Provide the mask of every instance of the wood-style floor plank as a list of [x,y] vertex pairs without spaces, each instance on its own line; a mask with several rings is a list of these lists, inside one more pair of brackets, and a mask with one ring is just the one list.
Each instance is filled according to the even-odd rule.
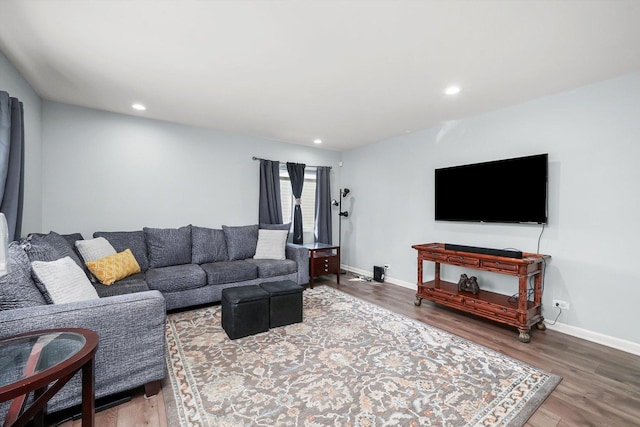
[[[414,306],[416,291],[386,283],[350,281],[351,276],[343,275],[339,286],[335,281],[335,276],[317,278],[315,286],[329,286],[406,316],[431,325],[563,377],[562,381],[529,420],[526,425],[530,427],[603,426],[627,426],[640,425],[640,357],[554,331],[532,331],[531,343],[525,344],[518,341],[518,333],[515,329],[424,301],[420,307]],[[148,400],[143,397],[143,392],[139,389],[130,401],[96,415],[96,426],[101,427],[113,427],[114,413],[117,420],[116,427],[140,426],[167,426],[166,416],[162,393]],[[79,422],[66,422],[61,426],[70,427],[80,426]]]

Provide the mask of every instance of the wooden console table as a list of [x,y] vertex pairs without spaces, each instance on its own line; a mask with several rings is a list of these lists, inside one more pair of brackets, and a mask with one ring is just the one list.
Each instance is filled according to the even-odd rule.
[[[524,253],[521,259],[467,252],[447,250],[443,243],[429,243],[411,246],[418,251],[417,290],[415,305],[419,306],[424,299],[513,326],[519,330],[519,341],[526,343],[530,341],[530,329],[534,324],[540,330],[546,329],[541,311],[543,275],[545,263],[552,257],[547,255]],[[517,298],[481,289],[478,294],[458,290],[458,284],[440,280],[441,264],[446,264],[509,275],[518,276],[518,289]],[[435,279],[427,282],[423,281],[423,261],[435,262]],[[529,299],[527,282],[533,276],[533,300]]]

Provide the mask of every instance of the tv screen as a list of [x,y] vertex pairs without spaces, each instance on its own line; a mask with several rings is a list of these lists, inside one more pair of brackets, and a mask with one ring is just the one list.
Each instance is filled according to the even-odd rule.
[[502,223],[528,223],[547,224],[547,198],[548,154],[530,156],[435,169],[435,221],[495,222]]

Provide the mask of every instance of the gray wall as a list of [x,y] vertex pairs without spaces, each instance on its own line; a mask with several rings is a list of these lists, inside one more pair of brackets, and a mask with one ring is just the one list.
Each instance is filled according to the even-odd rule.
[[[558,322],[640,344],[640,330],[637,326],[637,303],[640,299],[640,274],[636,262],[640,253],[636,240],[640,237],[640,113],[640,72],[482,115],[464,119],[343,153],[342,184],[353,191],[346,201],[351,216],[342,224],[343,262],[360,269],[371,271],[373,265],[392,264],[387,276],[413,286],[416,282],[416,254],[410,245],[431,242],[444,242],[496,248],[514,248],[536,253],[541,226],[434,222],[434,168],[549,152],[549,223],[541,238],[540,251],[553,257],[547,268],[542,312],[549,322],[556,317],[557,309],[552,306],[552,298],[570,302],[570,310],[562,313]],[[482,287],[511,294],[517,291],[514,279],[490,273],[474,271]],[[445,277],[455,282],[463,270],[445,266],[442,271]],[[433,264],[429,263],[425,277],[433,277]]]
[[335,183],[340,152],[331,151],[230,134],[212,130],[117,114],[46,101],[43,105],[43,132],[46,137],[43,152],[43,229],[61,232],[80,232],[87,238],[96,230],[135,230],[144,227],[174,227],[190,224],[213,227],[253,224],[258,220],[259,162],[251,160],[252,156],[282,161],[292,161],[315,165],[332,166],[332,178]]
[[25,172],[24,195],[23,234],[34,231],[41,231],[42,220],[41,153],[42,146],[41,137],[41,99],[24,79],[7,58],[0,51],[0,89],[23,102],[24,110],[25,138]]
[[[416,255],[411,244],[438,241],[499,248],[508,247],[535,253],[541,228],[537,226],[434,222],[433,215],[433,168],[546,152],[550,154],[549,223],[541,238],[540,251],[553,257],[547,269],[543,313],[549,321],[557,316],[551,300],[564,299],[572,305],[558,320],[562,325],[633,343],[640,343],[640,331],[635,325],[635,303],[640,297],[640,274],[633,263],[638,253],[634,240],[640,235],[639,209],[640,169],[635,165],[640,153],[640,72],[478,116],[463,119],[342,153],[92,110],[48,101],[42,102],[11,64],[0,53],[0,87],[25,103],[26,140],[25,207],[23,233],[38,231],[81,232],[88,237],[93,231],[139,229],[143,226],[172,227],[189,223],[214,227],[252,223],[257,220],[258,164],[250,156],[333,166],[332,183],[334,198],[339,187],[349,187],[353,192],[343,201],[350,218],[342,220],[343,264],[371,273],[373,265],[391,264],[390,280],[413,288],[416,281]],[[507,293],[516,293],[512,278],[477,271],[481,286]],[[444,266],[443,275],[454,282],[463,270]],[[337,221],[334,216],[334,238],[337,242]],[[425,276],[434,274],[430,265]]]

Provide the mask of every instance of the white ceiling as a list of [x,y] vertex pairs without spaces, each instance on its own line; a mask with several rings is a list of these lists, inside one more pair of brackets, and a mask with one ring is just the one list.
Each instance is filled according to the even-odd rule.
[[[344,150],[590,83],[640,70],[640,0],[463,0],[388,1],[256,0],[0,0],[0,48],[42,98],[81,106],[211,128],[258,137],[312,146],[314,138],[321,138],[325,149]],[[449,84],[459,84],[463,90],[457,97],[446,97],[442,92]],[[149,110],[140,114],[129,107],[135,101],[144,103]]]

